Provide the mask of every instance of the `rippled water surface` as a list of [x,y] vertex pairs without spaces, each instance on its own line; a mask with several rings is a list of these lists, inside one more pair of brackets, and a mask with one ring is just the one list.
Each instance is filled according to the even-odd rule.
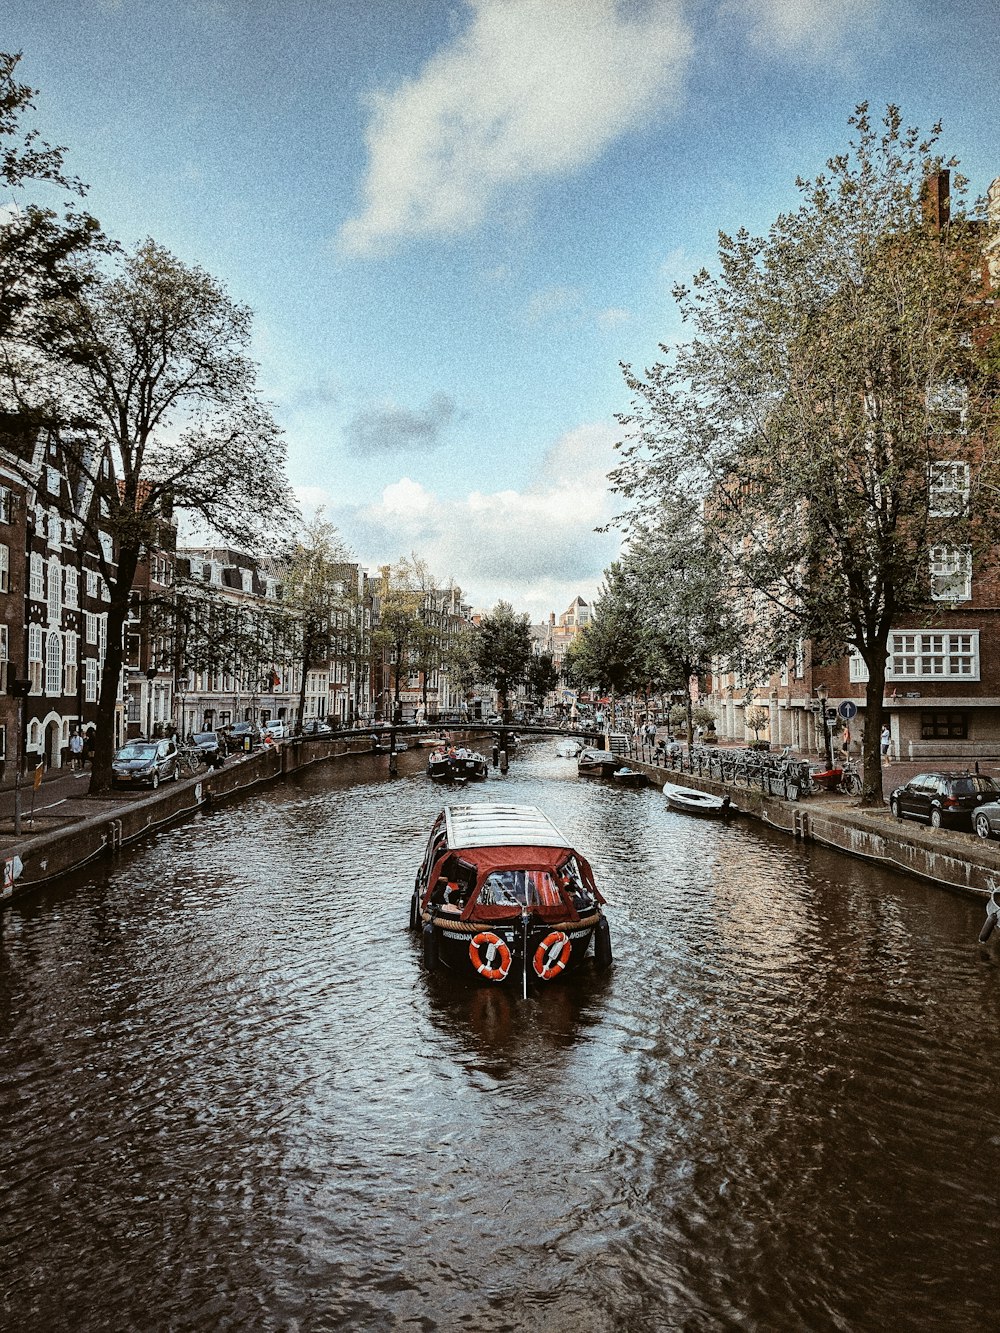
[[608,899],[616,966],[602,977],[588,967],[529,997],[424,973],[406,923],[409,891],[430,822],[446,795],[419,774],[420,753],[402,756],[400,777],[388,780],[383,757],[352,771],[331,764],[166,833],[95,874],[14,906],[0,924],[0,1216],[3,1222],[2,1321],[7,1329],[491,1330],[996,1329],[1000,1246],[1000,943],[978,946],[981,904],[780,838],[741,820],[724,827],[668,812],[660,795],[587,782],[546,742],[527,748],[508,773],[452,798],[537,802],[589,856]]

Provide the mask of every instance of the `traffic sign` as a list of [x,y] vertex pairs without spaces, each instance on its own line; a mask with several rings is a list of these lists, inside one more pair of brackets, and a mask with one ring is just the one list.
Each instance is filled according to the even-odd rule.
[[853,720],[858,711],[857,706],[852,700],[844,700],[839,705],[837,710],[841,718],[847,721]]

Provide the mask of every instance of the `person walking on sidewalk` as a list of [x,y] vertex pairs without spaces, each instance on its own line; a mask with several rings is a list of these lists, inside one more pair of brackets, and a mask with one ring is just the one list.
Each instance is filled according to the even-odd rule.
[[882,730],[880,740],[881,757],[884,765],[889,763],[889,753],[891,742],[891,736],[889,727],[885,725]]
[[71,754],[71,769],[75,772],[82,771],[84,742],[83,737],[79,729],[76,729],[70,739],[69,746]]

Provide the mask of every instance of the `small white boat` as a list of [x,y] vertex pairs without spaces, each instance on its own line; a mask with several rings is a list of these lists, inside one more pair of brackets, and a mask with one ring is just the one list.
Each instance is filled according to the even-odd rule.
[[722,817],[732,810],[729,797],[721,797],[695,789],[684,788],[667,783],[663,788],[665,798],[670,809],[685,813],[711,817]]

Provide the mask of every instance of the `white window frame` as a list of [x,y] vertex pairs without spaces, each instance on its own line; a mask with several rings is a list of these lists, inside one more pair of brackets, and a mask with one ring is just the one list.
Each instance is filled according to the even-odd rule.
[[930,596],[934,601],[956,602],[972,600],[972,556],[970,547],[948,544],[941,544],[930,547]]
[[47,593],[48,615],[50,622],[59,622],[62,614],[62,566],[57,557],[51,557],[48,563],[48,576]]
[[96,659],[89,657],[85,659],[85,702],[96,702],[98,698],[98,665]]
[[67,609],[77,609],[79,604],[79,578],[77,569],[73,566],[67,566],[65,570],[65,581],[64,602]]
[[44,575],[44,566],[42,554],[38,552],[31,552],[29,562],[29,598],[36,600],[44,600],[45,596]]
[[[980,680],[980,665],[979,630],[913,630],[901,629],[890,633],[886,675],[887,682],[955,680],[967,682]],[[867,680],[867,669],[863,675],[855,673],[855,657],[862,668],[864,664],[854,652],[851,659],[851,679]]]
[[971,486],[970,466],[967,462],[951,460],[937,460],[930,463],[928,482],[929,492],[929,514],[933,517],[961,517],[967,512],[970,498]]
[[62,667],[62,635],[56,631],[49,631],[46,652],[45,694],[58,697],[62,695],[63,680]]
[[10,591],[10,555],[9,548],[6,544],[0,543],[0,592],[6,592]]

